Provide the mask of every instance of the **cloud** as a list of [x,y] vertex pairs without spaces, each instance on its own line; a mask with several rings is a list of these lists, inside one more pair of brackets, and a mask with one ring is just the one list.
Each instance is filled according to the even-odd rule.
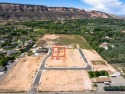
[[105,12],[113,14],[125,14],[125,4],[122,2],[118,0],[81,0],[82,2],[89,5],[91,7],[88,9],[92,10],[96,10]]

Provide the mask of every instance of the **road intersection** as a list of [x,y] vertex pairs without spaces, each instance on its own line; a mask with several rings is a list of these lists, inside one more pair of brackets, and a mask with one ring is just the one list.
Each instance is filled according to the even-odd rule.
[[40,67],[39,67],[33,82],[32,85],[31,89],[28,93],[32,94],[36,94],[36,92],[38,92],[37,88],[40,82],[40,80],[42,76],[44,70],[92,70],[92,68],[89,62],[80,48],[78,49],[81,56],[84,61],[85,61],[86,65],[85,67],[81,68],[51,68],[45,67],[46,62],[47,60],[52,54],[53,53],[51,48],[49,48],[49,52],[48,53],[42,61],[40,65]]

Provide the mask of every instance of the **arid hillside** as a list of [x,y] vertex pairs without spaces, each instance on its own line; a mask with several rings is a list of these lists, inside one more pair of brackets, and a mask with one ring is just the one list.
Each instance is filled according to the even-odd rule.
[[0,20],[15,20],[22,21],[27,20],[27,21],[31,20],[29,21],[38,20],[36,21],[43,20],[60,19],[73,19],[90,18],[116,18],[115,16],[105,13],[97,11],[86,11],[83,9],[70,8],[64,7],[49,7],[42,5],[34,5],[22,4],[18,4],[4,3],[0,3]]

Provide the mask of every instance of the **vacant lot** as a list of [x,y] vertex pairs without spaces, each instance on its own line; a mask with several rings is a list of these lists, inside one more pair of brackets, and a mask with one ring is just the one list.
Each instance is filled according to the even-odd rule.
[[41,38],[39,40],[36,44],[38,46],[50,46],[48,47],[52,46],[57,45],[65,46],[69,48],[77,48],[76,45],[79,44],[81,48],[87,49],[91,49],[91,46],[87,43],[86,38],[85,40],[82,36],[76,35],[68,35],[60,34],[62,35],[58,34],[47,34],[45,35]]
[[92,87],[92,83],[89,77],[87,72],[85,71],[45,71],[42,77],[41,84],[39,86],[39,91],[80,91],[87,90],[91,90]]
[[55,45],[55,42],[52,40],[60,38],[59,37],[59,35],[51,34],[45,34],[44,36],[39,39],[36,43],[37,46],[46,46],[50,47]]
[[47,67],[84,67],[85,65],[85,63],[81,57],[80,53],[79,53],[78,49],[65,49],[65,54],[66,52],[65,57],[61,57],[58,61],[56,58],[52,59],[52,57],[49,58],[46,64]]
[[94,68],[95,71],[99,71],[102,70],[114,72],[116,71],[113,67],[104,60],[96,51],[92,50],[86,50],[84,49],[83,51],[85,55],[89,61],[95,61],[93,62],[98,61],[96,62],[101,61],[106,63],[104,64],[105,63],[100,64],[102,63],[98,64],[92,64]]
[[42,59],[42,57],[24,57],[26,58],[22,58],[18,63],[12,70],[13,71],[9,71],[11,72],[6,76],[4,80],[0,82],[0,89],[1,93],[3,91],[7,92],[8,91],[12,92],[21,91],[28,91],[30,88],[34,77],[37,69],[38,69],[38,65],[39,65]]

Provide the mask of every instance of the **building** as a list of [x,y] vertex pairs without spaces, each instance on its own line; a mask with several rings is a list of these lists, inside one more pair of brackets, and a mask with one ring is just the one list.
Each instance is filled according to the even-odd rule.
[[0,66],[0,75],[5,73],[5,67]]
[[109,50],[108,49],[109,44],[105,42],[100,45],[99,46],[100,48],[104,48],[105,50]]
[[47,53],[48,52],[48,48],[39,48],[37,51],[36,49],[36,53]]
[[18,53],[18,51],[14,50],[8,50],[6,56],[10,56],[14,54]]
[[92,82],[95,83],[102,83],[107,82],[111,82],[111,79],[108,77],[102,77],[100,78],[92,78]]

